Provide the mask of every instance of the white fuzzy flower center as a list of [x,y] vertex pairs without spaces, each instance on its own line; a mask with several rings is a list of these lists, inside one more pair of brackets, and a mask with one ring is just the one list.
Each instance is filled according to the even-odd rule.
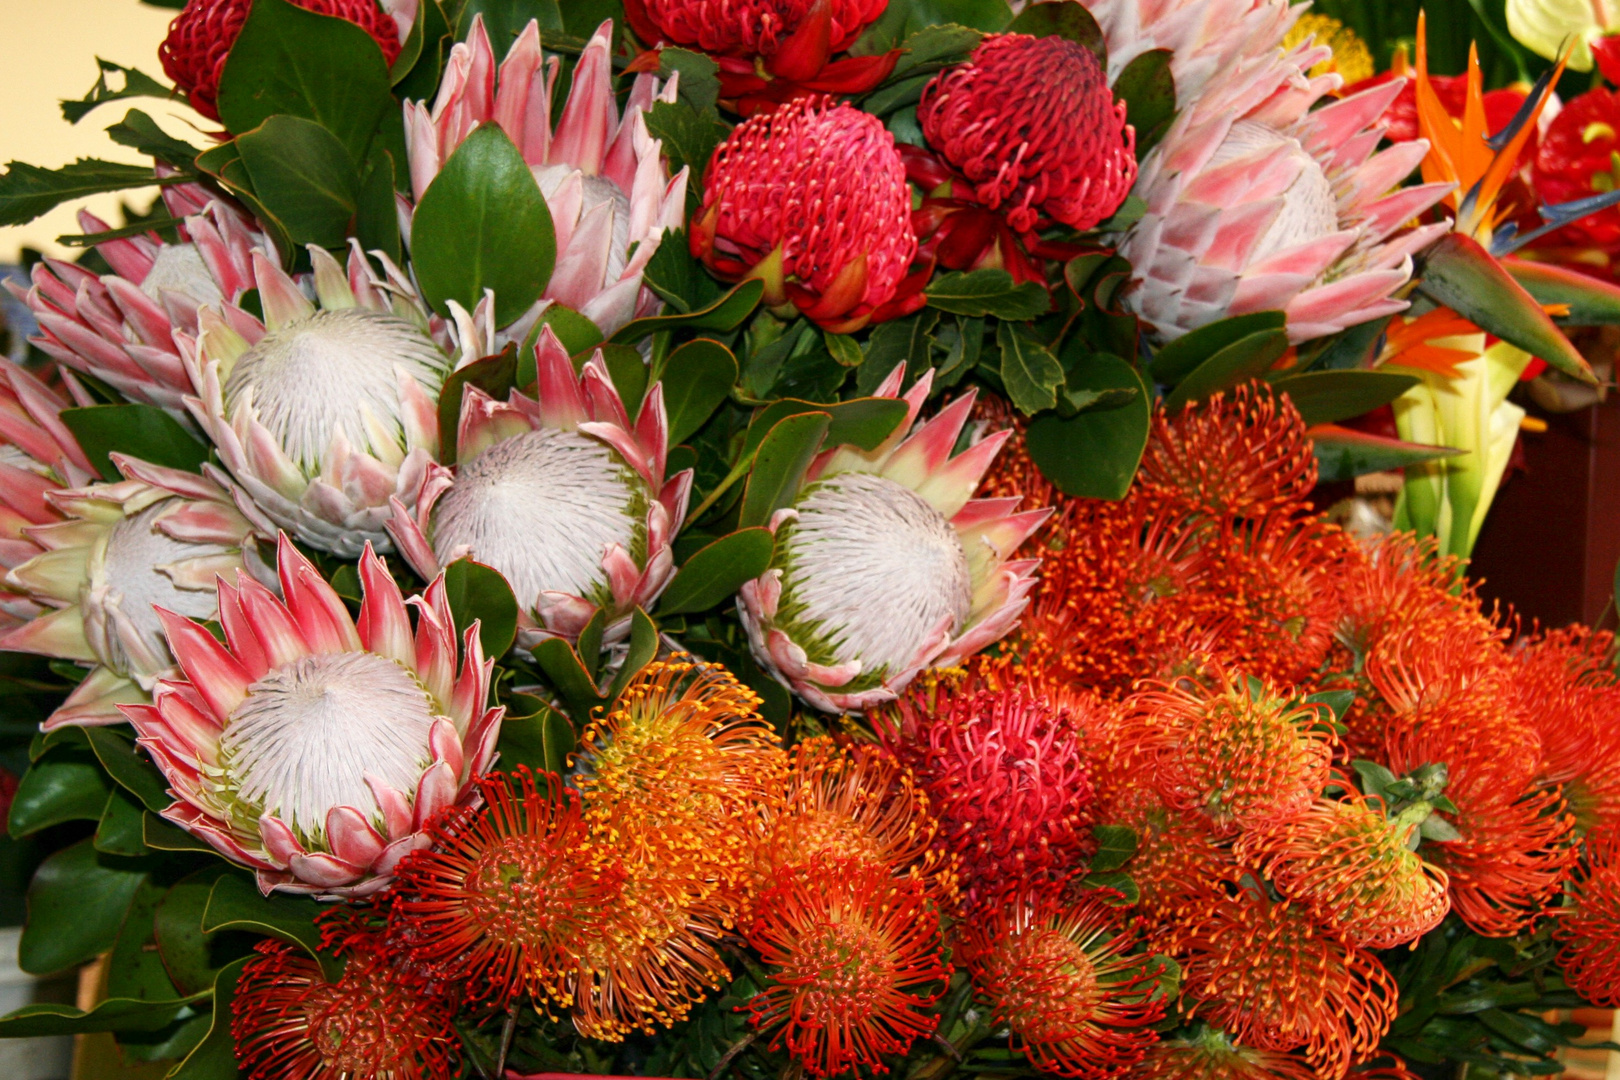
[[495,568],[508,578],[520,603],[531,608],[545,591],[588,597],[605,585],[602,556],[615,543],[631,552],[639,522],[635,475],[602,443],[575,431],[540,429],[499,442],[460,467],[454,487],[440,499],[434,510],[434,547],[441,560],[464,544],[476,559]]
[[161,301],[163,291],[172,291],[189,297],[200,304],[218,304],[225,298],[194,243],[182,243],[160,246],[153,265],[140,285],[141,291],[152,300]]
[[1211,159],[1212,166],[1284,145],[1300,167],[1298,176],[1283,194],[1283,208],[1256,243],[1248,258],[1251,265],[1270,256],[1337,231],[1340,227],[1338,207],[1330,182],[1317,161],[1295,139],[1259,122],[1243,120],[1233,124],[1228,135]]
[[413,799],[423,772],[432,759],[427,736],[436,712],[431,698],[409,672],[388,658],[370,652],[307,655],[271,671],[250,686],[246,697],[228,720],[220,742],[227,775],[238,800],[257,811],[278,816],[304,838],[323,836],[327,812],[337,806],[352,806],[371,819],[381,812],[365,779],[368,773],[385,785]]
[[[217,592],[212,588],[197,591],[177,588],[165,568],[184,560],[227,554],[231,549],[220,545],[180,542],[157,529],[157,521],[173,506],[174,500],[168,498],[116,523],[109,532],[103,558],[93,566],[89,602],[99,602],[106,610],[116,609],[158,657],[167,654],[164,632],[153,605],[160,606],[192,619],[213,619],[217,613]],[[105,657],[116,667],[123,665],[124,657]]]
[[400,372],[414,379],[435,398],[447,373],[447,360],[430,339],[410,323],[395,316],[362,308],[317,311],[312,317],[271,330],[236,361],[226,379],[224,390],[227,414],[233,418],[238,405],[250,397],[260,421],[292,459],[308,472],[316,473],[335,434],[341,434],[354,448],[396,460],[400,451],[378,446],[384,440],[402,441]]
[[900,669],[912,664],[927,635],[948,618],[952,635],[959,632],[971,608],[972,584],[966,554],[953,527],[936,509],[911,489],[873,473],[844,473],[812,485],[798,503],[798,517],[785,544],[784,609],[796,623],[814,625],[814,633],[831,646],[836,661],[860,658],[866,671]]

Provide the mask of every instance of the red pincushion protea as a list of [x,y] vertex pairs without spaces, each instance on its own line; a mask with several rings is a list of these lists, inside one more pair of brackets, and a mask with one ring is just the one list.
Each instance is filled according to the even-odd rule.
[[[1536,195],[1545,203],[1558,203],[1610,192],[1620,180],[1620,93],[1599,86],[1573,99],[1553,118],[1534,157],[1532,180]],[[1610,207],[1575,221],[1550,236],[1545,243],[1584,247],[1612,247],[1620,243],[1620,208]]]
[[823,96],[810,96],[744,122],[715,150],[706,174],[703,204],[691,231],[691,250],[717,276],[734,281],[756,276],[765,282],[765,301],[776,308],[790,303],[825,328],[847,334],[871,322],[906,314],[922,306],[924,274],[906,277],[918,244],[910,223],[911,201],[904,170],[892,136],[876,117]]
[[1316,1070],[1299,1056],[1255,1049],[1233,1043],[1229,1036],[1217,1028],[1207,1028],[1186,1038],[1166,1039],[1153,1046],[1131,1074],[1133,1080],[1321,1080]]
[[988,208],[1001,210],[1014,230],[1028,233],[1048,219],[1083,231],[1112,216],[1128,194],[1137,174],[1134,130],[1125,120],[1127,106],[1110,92],[1100,63],[1089,49],[1065,38],[1008,33],[986,36],[967,62],[937,75],[924,90],[917,112],[926,140],[967,179],[976,198]]
[[1520,643],[1513,652],[1516,663],[1509,683],[1517,703],[1517,713],[1540,737],[1543,760],[1541,780],[1560,785],[1580,828],[1587,831],[1601,825],[1620,825],[1620,682],[1614,675],[1614,635],[1572,627],[1542,634]]
[[1555,922],[1553,935],[1562,947],[1558,959],[1567,983],[1589,1002],[1606,1007],[1620,1007],[1620,830],[1610,827],[1588,836],[1584,862],[1574,875],[1567,891],[1573,902]]
[[959,860],[965,899],[974,904],[996,891],[1056,880],[1090,853],[1093,790],[1079,747],[1079,737],[1068,715],[1021,688],[965,694],[916,692],[897,706],[892,725],[876,725],[880,743],[916,774],[942,827],[936,845]]
[[373,935],[352,935],[338,946],[348,961],[339,980],[328,983],[319,964],[301,948],[270,938],[256,945],[258,955],[246,964],[236,986],[231,1030],[243,1071],[254,1080],[350,1080],[355,1077],[388,1077],[392,1080],[446,1080],[459,1075],[458,1038],[452,1026],[456,1003],[438,986],[424,983],[394,966]]
[[860,1067],[886,1073],[885,1055],[904,1053],[915,1039],[933,1033],[938,1019],[930,1010],[944,989],[952,968],[943,961],[938,917],[915,880],[893,877],[885,866],[855,860],[822,859],[781,870],[761,896],[747,938],[771,972],[771,983],[746,1004],[756,1028],[779,1027],[772,1046],[784,1045],[813,1075],[832,1076]]
[[[227,56],[249,14],[252,0],[191,0],[173,21],[159,52],[164,71],[187,95],[192,106],[210,119],[219,120],[215,101]],[[289,0],[298,7],[322,15],[339,17],[362,28],[378,43],[387,62],[391,65],[401,50],[401,32],[393,17],[384,12],[375,0]]]
[[1021,893],[1008,897],[989,917],[965,923],[957,953],[982,995],[989,1000],[996,1025],[1010,1029],[1010,1040],[1040,1071],[1091,1080],[1118,1075],[1135,1064],[1158,1037],[1151,1026],[1163,1018],[1166,1004],[1156,992],[1161,966],[1145,955],[1130,955],[1138,937],[1119,923],[1118,911],[1096,893],[1074,899],[1055,893]]

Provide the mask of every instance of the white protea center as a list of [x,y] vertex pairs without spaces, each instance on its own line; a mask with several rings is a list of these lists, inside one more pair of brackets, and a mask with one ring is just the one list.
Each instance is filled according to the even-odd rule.
[[433,760],[428,735],[435,716],[434,702],[417,680],[397,662],[370,652],[351,652],[306,656],[271,670],[248,687],[247,696],[231,715],[220,740],[223,788],[252,819],[269,812],[288,824],[306,842],[323,836],[328,812],[339,805],[376,810],[377,801],[367,777],[397,791],[413,791],[425,767]]
[[1230,132],[1211,157],[1210,168],[1241,159],[1265,155],[1280,148],[1287,154],[1289,166],[1299,169],[1296,178],[1281,195],[1281,208],[1255,244],[1247,260],[1251,264],[1260,262],[1272,255],[1336,232],[1340,227],[1338,206],[1332,185],[1318,162],[1295,138],[1262,123],[1242,119],[1231,126]]
[[957,635],[970,612],[973,588],[967,556],[951,522],[920,495],[897,481],[873,473],[837,474],[808,487],[796,505],[797,519],[778,530],[779,562],[783,565],[782,614],[805,631],[801,641],[813,660],[824,664],[859,659],[867,677],[913,665],[919,644],[948,620],[949,634]]
[[430,395],[437,396],[448,370],[448,361],[430,339],[407,320],[378,311],[358,307],[316,310],[311,316],[270,330],[234,363],[224,384],[225,404],[230,415],[251,402],[258,419],[290,457],[309,473],[318,472],[335,435],[342,435],[352,447],[388,460],[403,457],[400,372],[412,378]]
[[176,500],[164,499],[116,523],[107,533],[105,550],[91,560],[85,616],[88,638],[103,660],[121,671],[129,664],[114,622],[120,620],[137,633],[154,655],[166,655],[164,630],[154,608],[159,606],[189,618],[214,619],[218,607],[214,590],[178,588],[169,568],[180,561],[231,555],[232,549],[222,545],[178,541],[155,526]]
[[160,303],[165,292],[175,292],[187,297],[198,304],[217,304],[226,299],[221,292],[218,284],[195,243],[163,244],[157,250],[151,267],[140,284],[141,293]]
[[521,604],[533,605],[545,591],[590,597],[607,588],[602,554],[615,544],[634,554],[645,546],[646,499],[637,478],[611,448],[577,431],[542,428],[500,441],[460,467],[455,484],[433,507],[433,549],[442,562],[449,562],[457,550],[467,550],[505,576]]

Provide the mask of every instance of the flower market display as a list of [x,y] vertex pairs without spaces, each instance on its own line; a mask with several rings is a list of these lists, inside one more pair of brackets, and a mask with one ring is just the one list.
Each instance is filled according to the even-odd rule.
[[[34,1003],[0,1018],[0,1037],[79,1035],[116,1067],[179,1080],[364,1080],[1063,1076],[1091,1080],[1381,1080],[1556,1073],[1587,1030],[1569,1011],[1620,1004],[1620,648],[1607,630],[1539,624],[1482,601],[1467,564],[1536,395],[1583,394],[1613,375],[1613,357],[1576,346],[1620,314],[1620,26],[1562,0],[1416,6],[1192,0],[188,0],[147,71],[104,60],[90,94],[61,108],[144,160],[9,165],[0,179],[0,224],[21,224],[90,193],[159,191],[119,224],[80,213],[79,259],[40,258],[11,290],[38,323],[25,362],[0,361],[0,675],[10,837],[34,853],[18,962],[34,974],[80,971],[79,1004]],[[153,119],[151,97],[191,117]]]

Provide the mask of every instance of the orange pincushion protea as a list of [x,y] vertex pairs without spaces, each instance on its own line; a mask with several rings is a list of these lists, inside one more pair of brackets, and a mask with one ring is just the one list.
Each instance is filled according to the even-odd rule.
[[1518,715],[1540,736],[1543,762],[1541,780],[1560,785],[1582,831],[1605,825],[1620,825],[1620,684],[1614,676],[1614,635],[1575,627],[1543,633],[1519,644],[1512,653],[1517,662],[1509,682],[1515,694]]
[[415,963],[446,978],[466,983],[472,998],[492,998],[500,1007],[521,996],[531,999],[537,1008],[572,1003],[571,979],[580,949],[594,939],[633,940],[638,929],[620,903],[624,873],[618,866],[602,865],[586,838],[577,792],[563,790],[557,777],[545,773],[539,786],[526,766],[513,776],[492,773],[478,781],[484,808],[455,810],[430,826],[433,848],[411,855],[399,870],[390,916]]
[[1227,843],[1218,838],[1201,814],[1170,810],[1150,785],[1126,786],[1115,801],[1098,815],[1103,824],[1130,827],[1136,838],[1137,848],[1125,869],[1140,892],[1137,907],[1153,925],[1164,926],[1183,917],[1189,907],[1198,908],[1199,891],[1222,882],[1236,883],[1245,872]]
[[1279,893],[1306,908],[1322,925],[1335,928],[1348,943],[1372,949],[1392,948],[1415,940],[1439,924],[1449,910],[1446,873],[1429,865],[1407,847],[1407,839],[1419,822],[1388,822],[1379,804],[1359,797],[1338,801],[1319,800],[1306,812],[1288,820],[1244,834],[1236,843],[1237,858],[1255,865]]
[[1620,830],[1607,826],[1586,838],[1584,863],[1575,872],[1567,892],[1574,903],[1555,921],[1553,933],[1561,948],[1558,959],[1567,983],[1589,1002],[1606,1007],[1620,1007]]
[[1321,723],[1324,717],[1317,707],[1297,705],[1274,686],[1216,669],[1208,685],[1178,686],[1152,684],[1129,700],[1120,738],[1147,761],[1156,788],[1170,809],[1201,812],[1219,835],[1286,820],[1308,809],[1327,780],[1336,739]]
[[1133,1080],[1320,1080],[1317,1070],[1297,1055],[1255,1049],[1233,1043],[1229,1036],[1215,1028],[1206,1028],[1193,1037],[1163,1040],[1150,1049],[1142,1061],[1131,1073]]
[[1244,1044],[1276,1053],[1299,1049],[1322,1076],[1343,1076],[1351,1063],[1372,1055],[1396,1014],[1398,991],[1395,981],[1373,955],[1320,928],[1305,910],[1289,901],[1273,901],[1248,891],[1232,897],[1211,893],[1202,919],[1177,938],[1176,958],[1182,963],[1183,1007],[1190,1017],[1202,1016]]
[[1137,935],[1118,921],[1118,910],[1097,894],[1071,899],[1061,894],[1020,892],[1004,898],[989,917],[964,924],[958,953],[982,995],[989,1000],[996,1025],[1009,1028],[1011,1042],[1041,1071],[1070,1077],[1093,1078],[1116,1076],[1137,1062],[1158,1037],[1151,1026],[1164,1017],[1165,1003],[1157,992],[1161,966],[1145,955],[1130,955]]
[[822,859],[780,870],[760,897],[746,938],[770,971],[771,983],[746,1004],[756,1028],[777,1028],[772,1047],[784,1046],[812,1075],[832,1076],[862,1067],[885,1073],[884,1055],[904,1053],[915,1039],[932,1034],[938,1021],[930,1007],[939,999],[952,970],[943,960],[938,917],[915,880],[894,877],[884,866],[856,860]]

